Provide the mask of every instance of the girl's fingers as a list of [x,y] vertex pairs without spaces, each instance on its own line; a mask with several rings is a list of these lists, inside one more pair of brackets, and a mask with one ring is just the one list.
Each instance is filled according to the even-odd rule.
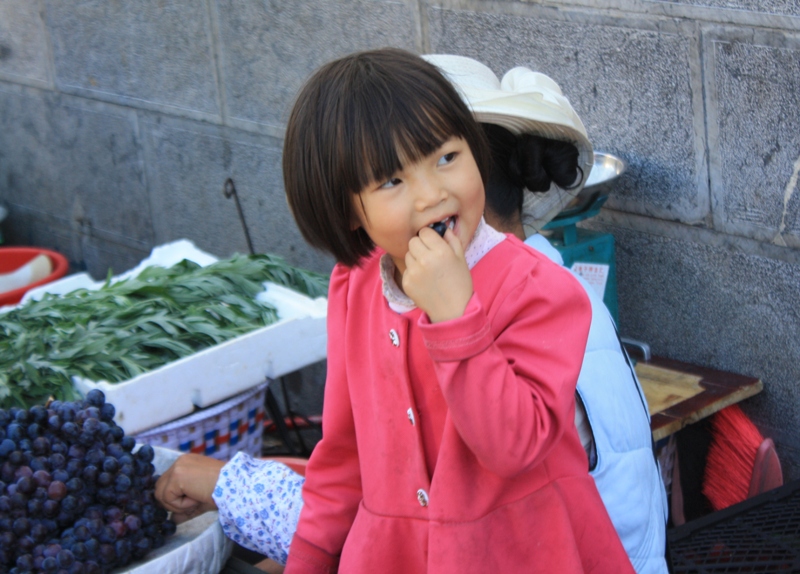
[[419,239],[420,243],[430,250],[434,250],[441,245],[440,241],[444,240],[458,257],[463,257],[463,247],[460,240],[453,230],[449,228],[445,229],[445,234],[441,236],[433,230],[429,228],[425,228],[420,231],[415,239]]
[[457,238],[451,230],[447,229],[445,235],[445,240],[437,233],[433,230],[429,228],[424,228],[419,232],[417,236],[413,237],[409,243],[409,251],[413,250],[415,257],[420,257],[424,253],[428,251],[434,252],[443,247],[442,240],[447,244],[451,243],[447,239],[447,232],[450,232],[451,237]]
[[445,233],[444,239],[453,250],[457,257],[462,258],[464,256],[462,243],[456,234],[452,230],[448,228]]
[[[430,243],[425,241],[426,239],[419,236],[414,236],[409,242],[408,250],[405,257],[406,265],[407,268],[416,263],[422,263],[435,251],[431,247]],[[430,230],[437,240],[441,241],[437,234],[431,230]],[[428,239],[430,242],[430,236]]]
[[424,242],[420,237],[417,236],[412,238],[409,242],[407,256],[410,255],[415,259],[422,257],[427,252],[431,250]]
[[405,259],[407,269],[416,264],[425,265],[432,264],[437,266],[442,262],[449,259],[453,254],[457,260],[464,260],[463,247],[458,237],[451,229],[447,229],[443,238],[430,228],[424,228],[415,236],[410,239]]
[[442,237],[437,232],[430,228],[422,228],[418,233],[417,237],[426,247],[431,248],[435,247],[438,241],[441,241]]

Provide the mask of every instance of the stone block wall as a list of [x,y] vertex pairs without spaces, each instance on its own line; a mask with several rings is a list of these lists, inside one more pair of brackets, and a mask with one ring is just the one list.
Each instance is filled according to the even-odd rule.
[[649,343],[656,354],[763,378],[765,391],[742,405],[764,433],[775,438],[788,478],[800,476],[800,197],[800,8],[795,0],[138,0],[0,0],[0,199],[11,212],[2,229],[8,243],[48,246],[67,254],[74,269],[86,269],[97,277],[131,268],[155,245],[186,236],[220,257],[248,249],[234,201],[223,196],[224,181],[233,179],[244,210],[244,223],[257,250],[276,253],[301,266],[329,271],[333,260],[305,246],[283,199],[280,161],[283,132],[291,100],[304,79],[323,62],[351,51],[389,45],[424,53],[457,53],[481,59],[499,74],[521,64],[555,77],[584,121],[596,149],[618,155],[629,164],[602,212],[585,225],[613,233],[616,239],[621,332]]

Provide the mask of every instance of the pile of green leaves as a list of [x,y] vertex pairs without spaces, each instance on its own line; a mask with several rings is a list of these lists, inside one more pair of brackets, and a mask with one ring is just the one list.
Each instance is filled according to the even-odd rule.
[[71,380],[73,375],[96,381],[121,382],[168,363],[277,321],[277,312],[272,306],[254,298],[263,288],[263,282],[270,281],[313,297],[326,295],[327,276],[290,266],[278,257],[270,255],[240,255],[203,267],[185,260],[169,268],[150,266],[135,277],[113,283],[109,280],[98,290],[79,289],[61,296],[47,295],[39,301],[31,301],[0,316],[0,409],[15,406],[25,408],[44,403],[50,395],[62,401],[76,399]]

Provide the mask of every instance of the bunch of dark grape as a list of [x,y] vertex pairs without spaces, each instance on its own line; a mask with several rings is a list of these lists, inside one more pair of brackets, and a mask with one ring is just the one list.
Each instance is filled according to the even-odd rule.
[[104,573],[144,557],[150,550],[163,545],[165,538],[175,532],[175,525],[154,499],[155,472],[152,447],[143,444],[134,454],[135,442],[113,420],[115,410],[100,390],[91,390],[83,401],[69,402],[53,401],[45,407],[0,409],[0,571],[9,573],[86,574]]

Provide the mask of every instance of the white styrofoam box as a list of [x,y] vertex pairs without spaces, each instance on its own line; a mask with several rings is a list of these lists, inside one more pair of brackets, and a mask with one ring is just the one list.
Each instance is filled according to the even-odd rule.
[[147,267],[157,265],[155,266],[170,267],[185,259],[192,261],[201,266],[206,266],[218,261],[217,257],[199,249],[190,240],[182,239],[153,248],[149,257],[145,259],[137,266],[111,279],[114,282],[136,276]]
[[281,319],[275,323],[198,352],[123,382],[115,383],[89,381],[79,377],[72,377],[76,387],[83,395],[95,388],[99,388],[116,408],[115,421],[129,434],[134,434],[191,413],[195,407],[207,407],[262,383],[268,378],[277,378],[325,358],[327,338],[325,313],[321,312],[322,304],[290,291],[281,294],[281,298],[294,298],[294,303],[278,308]]
[[[234,546],[233,542],[225,536],[218,519],[218,511],[205,513],[179,525],[175,534],[166,539],[164,546],[152,551],[143,559],[120,569],[114,570],[115,574],[146,574],[159,573],[182,574],[218,574],[223,568],[231,554]],[[155,455],[153,462],[157,474],[163,474],[182,453],[172,450],[154,447]]]
[[24,294],[19,303],[0,306],[0,314],[8,312],[32,300],[40,300],[47,293],[58,295],[62,295],[81,288],[92,289],[96,289],[102,286],[103,282],[94,281],[88,273],[78,273],[59,278],[61,279],[30,289]]
[[[76,376],[73,381],[78,391],[84,394],[95,388],[99,388],[116,408],[115,421],[129,434],[135,434],[189,414],[196,408],[207,407],[263,383],[268,378],[276,378],[324,359],[326,355],[326,327],[327,299],[321,298],[313,299],[273,283],[265,283],[265,290],[256,297],[270,303],[277,309],[279,320],[275,323],[198,352],[123,382],[90,381]],[[152,255],[130,271],[112,279],[116,281],[135,275],[149,265],[171,266],[187,258],[203,266],[212,263],[218,259],[198,249],[187,239],[153,248]],[[64,293],[62,280],[45,285],[48,292]],[[73,281],[86,283],[86,279]]]
[[88,273],[83,272],[63,277],[55,281],[29,290],[24,294],[22,299],[19,304],[21,305],[31,300],[40,300],[44,294],[48,293],[58,295],[62,295],[81,288],[90,289],[96,289],[102,286],[103,282],[94,281]]

